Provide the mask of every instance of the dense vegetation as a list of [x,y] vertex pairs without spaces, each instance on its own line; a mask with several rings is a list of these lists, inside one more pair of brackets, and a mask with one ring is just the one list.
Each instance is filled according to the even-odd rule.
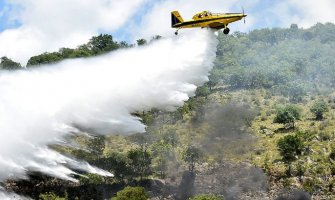
[[[255,30],[247,34],[238,32],[231,35],[218,34],[219,42],[215,67],[211,72],[209,82],[196,90],[196,96],[185,102],[184,106],[173,112],[160,111],[155,109],[145,113],[141,111],[133,114],[140,117],[147,126],[147,132],[126,137],[117,135],[105,137],[74,137],[77,142],[91,152],[57,146],[52,147],[60,151],[88,161],[115,174],[115,178],[111,179],[91,174],[81,178],[79,183],[71,188],[91,186],[111,186],[113,199],[122,199],[122,196],[133,192],[142,196],[186,199],[195,196],[191,199],[219,199],[237,197],[241,199],[258,199],[292,196],[311,197],[329,199],[334,198],[335,174],[335,49],[335,24],[317,24],[309,29],[299,29],[296,24],[287,29],[280,28]],[[97,55],[121,48],[127,48],[133,45],[115,42],[110,35],[100,35],[91,39],[88,43],[75,49],[62,48],[58,52],[48,53],[33,57],[28,61],[27,68],[41,64],[58,62],[64,59]],[[11,69],[20,65],[3,56],[0,66],[4,69]],[[40,195],[41,199],[56,195],[51,191],[46,191]],[[123,188],[128,185],[139,185],[150,191],[148,195],[142,188]],[[54,192],[63,197],[74,198],[63,190]],[[137,45],[146,45],[146,41],[140,38]],[[287,192],[281,193],[285,188],[293,192]],[[75,192],[75,196],[84,197]]]

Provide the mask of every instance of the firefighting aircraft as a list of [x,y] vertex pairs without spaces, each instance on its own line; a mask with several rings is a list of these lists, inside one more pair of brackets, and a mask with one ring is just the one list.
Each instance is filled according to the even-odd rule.
[[223,34],[229,34],[230,29],[228,28],[228,24],[242,19],[243,17],[244,19],[244,24],[245,22],[245,17],[248,16],[244,14],[244,10],[243,9],[243,13],[212,13],[208,11],[203,11],[194,15],[192,19],[188,21],[184,21],[178,11],[175,11],[171,12],[172,22],[172,28],[176,28],[177,29],[175,33],[176,35],[178,34],[178,30],[184,28],[193,28],[197,27],[206,28],[218,29],[216,30],[223,29]]

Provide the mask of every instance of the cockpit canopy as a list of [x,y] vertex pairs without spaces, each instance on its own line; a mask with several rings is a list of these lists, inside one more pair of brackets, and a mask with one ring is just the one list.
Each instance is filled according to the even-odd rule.
[[209,11],[203,11],[201,12],[200,12],[194,15],[192,19],[195,20],[196,20],[208,17],[208,16],[212,16],[212,13]]

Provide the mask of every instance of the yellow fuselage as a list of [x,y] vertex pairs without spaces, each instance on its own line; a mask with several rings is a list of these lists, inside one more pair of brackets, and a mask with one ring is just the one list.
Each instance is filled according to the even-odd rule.
[[219,29],[226,28],[228,24],[242,19],[242,18],[246,17],[246,15],[242,13],[232,13],[214,14],[204,11],[193,16],[192,20],[186,21],[181,21],[183,22],[173,24],[172,27],[175,28],[181,29],[182,28],[192,28],[199,27],[203,28],[207,27],[210,28]]

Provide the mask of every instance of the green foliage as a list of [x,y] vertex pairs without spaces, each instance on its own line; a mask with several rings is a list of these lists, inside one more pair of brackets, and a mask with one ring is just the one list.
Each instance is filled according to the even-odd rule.
[[280,107],[277,111],[277,113],[274,119],[274,122],[283,124],[288,128],[294,127],[295,125],[295,121],[300,119],[301,117],[301,111],[298,106],[292,105],[287,105],[283,107]]
[[[335,85],[335,71],[333,65],[335,58],[332,53],[335,41],[334,37],[335,29],[335,25],[330,23],[325,24],[318,24],[308,29],[300,29],[293,25],[292,28],[284,29],[279,28],[255,30],[247,34],[238,33],[228,36],[221,34],[219,36],[219,42],[217,50],[217,57],[215,61],[215,79],[221,79],[225,85],[229,86],[233,89],[250,89],[259,88],[272,89],[288,97],[293,102],[300,102],[302,98],[309,91],[313,92],[318,89],[318,86],[327,87],[330,89]],[[326,40],[329,45],[324,45]],[[312,87],[305,87],[307,85]]]
[[148,42],[144,39],[138,39],[137,42],[138,47],[139,46],[146,45],[147,43]]
[[195,168],[195,164],[199,162],[201,162],[200,161],[202,157],[202,151],[198,148],[194,146],[188,146],[186,150],[184,151],[182,155],[182,159],[188,164],[189,171],[194,172]]
[[99,175],[95,174],[94,174],[88,173],[90,174],[85,174],[85,175],[80,177],[79,182],[82,184],[93,184],[98,185],[96,184],[101,184],[105,183],[105,181],[103,177]]
[[178,135],[175,130],[170,130],[168,131],[162,135],[162,142],[167,145],[172,147],[173,148],[177,147],[177,146],[179,143],[179,139]]
[[157,174],[159,174],[160,178],[165,178],[167,173],[168,169],[177,163],[175,151],[174,151],[178,144],[179,144],[179,140],[178,136],[175,131],[176,130],[168,130],[159,137],[160,139],[152,145],[152,148],[153,166]]
[[171,158],[172,150],[171,146],[167,144],[162,141],[160,141],[152,145],[152,149],[154,161],[155,165],[154,164],[154,169],[159,173],[160,177],[161,178],[165,178],[169,160]]
[[215,195],[205,194],[202,194],[195,196],[191,198],[188,199],[190,200],[223,200],[223,197],[219,197]]
[[13,61],[10,59],[6,57],[1,57],[0,68],[0,69],[9,70],[13,70],[22,69],[21,64]]
[[127,178],[128,178],[132,176],[132,171],[128,163],[128,160],[126,156],[120,153],[113,153],[107,157],[103,158],[102,158],[92,163],[98,167],[108,171],[112,171],[114,175],[114,178],[119,181],[123,181]]
[[142,123],[146,125],[152,125],[153,121],[154,123],[154,118],[155,116],[151,113],[149,112],[140,116]]
[[111,51],[119,48],[119,46],[117,42],[113,41],[113,37],[111,35],[107,34],[99,34],[101,35],[92,37],[88,43],[88,47],[94,56],[95,55],[96,55]]
[[56,195],[56,194],[52,192],[49,192],[41,194],[40,193],[39,198],[41,200],[65,200],[68,198],[62,198]]
[[209,76],[209,80],[207,84],[210,91],[212,91],[215,86],[220,82],[220,78],[221,74],[220,75],[220,70],[216,68],[212,69]]
[[284,96],[289,98],[291,102],[301,102],[303,97],[307,94],[306,90],[304,85],[298,82],[294,81],[286,84],[281,84],[277,87],[277,91]]
[[204,86],[201,86],[197,88],[195,94],[197,95],[195,96],[202,97],[206,97],[210,94],[210,90],[207,85],[202,85]]
[[96,159],[99,159],[101,155],[102,156],[104,148],[105,148],[105,137],[103,136],[92,136],[88,142],[87,147],[88,145],[89,150],[95,155]]
[[151,156],[147,150],[148,149],[139,148],[138,149],[134,149],[130,150],[127,154],[127,158],[131,161],[130,162],[129,164],[131,169],[134,176],[140,176],[140,177],[142,181],[142,178],[151,174],[152,173],[151,168],[151,162],[152,160]]
[[322,120],[323,118],[324,113],[328,111],[328,107],[327,103],[323,100],[318,100],[320,101],[315,102],[312,106],[310,110],[316,117],[316,120]]
[[114,41],[112,36],[108,34],[101,34],[98,36],[94,36],[90,39],[88,43],[79,46],[75,49],[65,48],[61,48],[58,52],[44,53],[43,54],[31,57],[28,61],[27,66],[28,67],[38,66],[44,64],[56,63],[65,59],[71,58],[75,58],[88,57],[98,55],[112,51],[121,48],[126,48],[130,46],[124,41],[119,44],[118,42]]
[[117,191],[117,196],[112,198],[111,200],[147,200],[148,198],[148,196],[144,188],[142,187],[132,187],[128,186],[122,190],[118,192]]
[[335,149],[334,147],[329,155],[329,158],[335,161]]
[[57,52],[52,52],[54,53],[44,53],[40,55],[31,57],[28,61],[27,66],[27,67],[36,66],[44,64],[56,63],[64,59],[61,54]]
[[287,135],[279,140],[277,144],[277,146],[281,156],[282,156],[284,162],[289,163],[295,160],[296,160],[296,156],[301,155],[304,145],[302,140],[301,139],[301,138],[296,135]]

